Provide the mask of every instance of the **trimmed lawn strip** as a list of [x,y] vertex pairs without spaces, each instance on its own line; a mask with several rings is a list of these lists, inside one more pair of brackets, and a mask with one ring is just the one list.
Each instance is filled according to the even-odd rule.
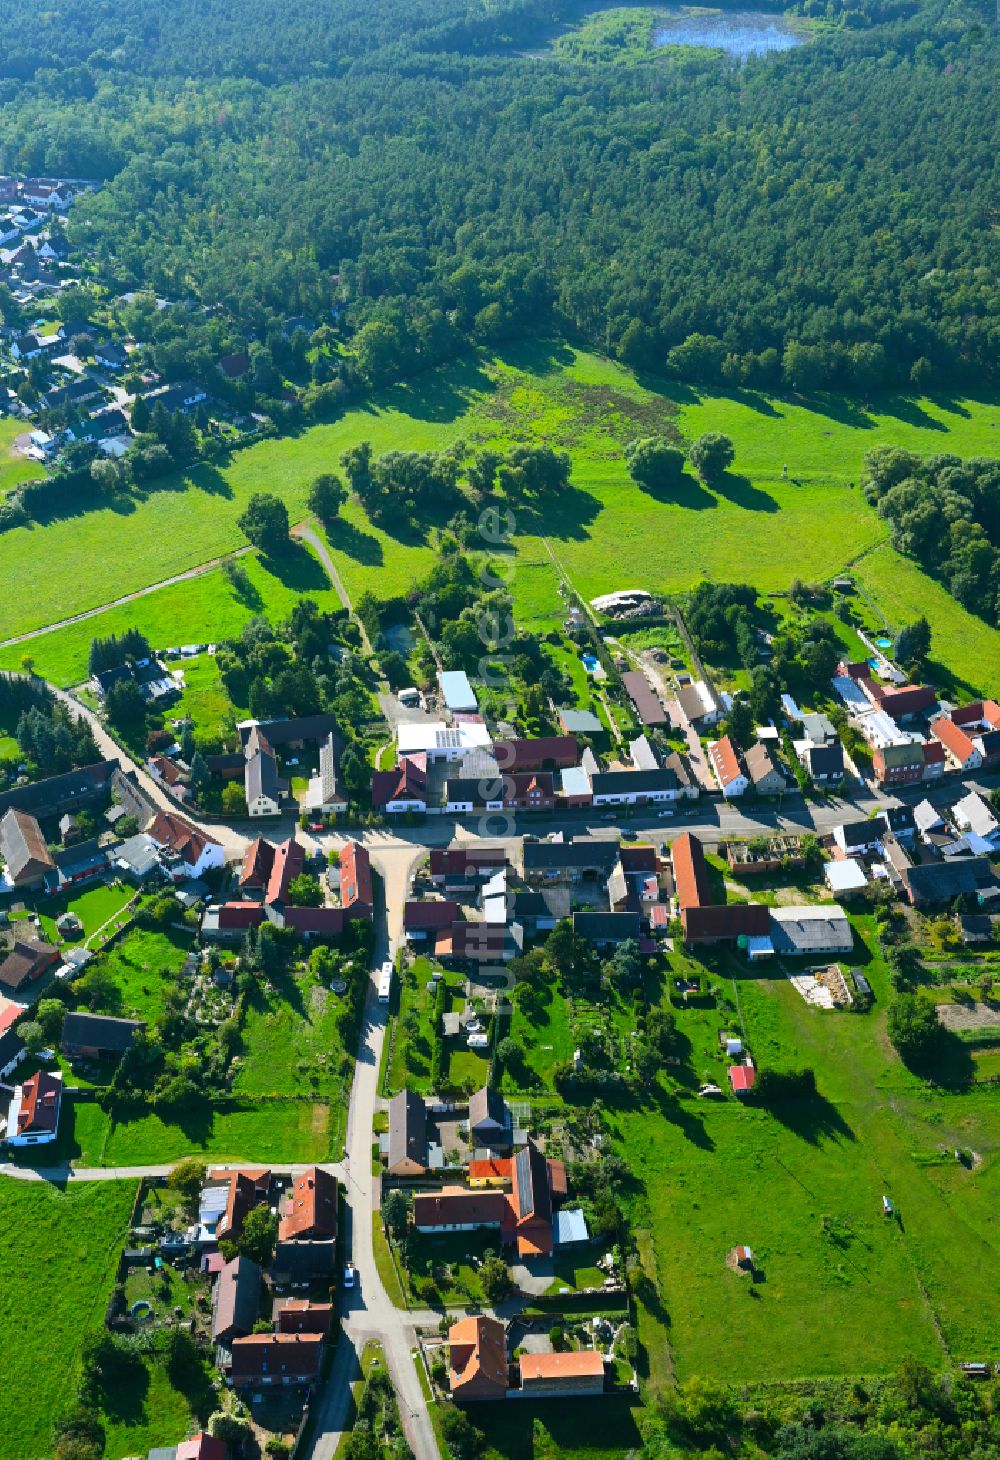
[[396,1308],[404,1309],[408,1306],[382,1224],[380,1211],[372,1211],[372,1225],[373,1253],[377,1272],[389,1299]]

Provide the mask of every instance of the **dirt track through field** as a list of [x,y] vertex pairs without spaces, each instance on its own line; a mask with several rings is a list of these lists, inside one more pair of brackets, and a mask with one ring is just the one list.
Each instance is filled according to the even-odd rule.
[[12,647],[74,624],[100,615],[109,610],[148,596],[161,589],[201,576],[226,562],[240,557],[252,551],[251,546],[245,546],[232,552],[219,556],[204,563],[106,603],[25,633],[0,641],[0,649]]

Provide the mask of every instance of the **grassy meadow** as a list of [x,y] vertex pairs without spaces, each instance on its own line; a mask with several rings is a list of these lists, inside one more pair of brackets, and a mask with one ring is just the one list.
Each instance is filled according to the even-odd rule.
[[[738,1009],[749,1049],[763,1068],[813,1068],[819,1096],[766,1110],[729,1099],[715,1103],[657,1092],[642,1106],[607,1115],[636,1182],[630,1199],[635,1226],[650,1235],[649,1272],[658,1282],[663,1311],[639,1315],[656,1344],[667,1343],[678,1378],[706,1372],[731,1382],[885,1373],[911,1355],[932,1364],[998,1355],[993,1313],[1000,1298],[996,1205],[1000,1175],[1000,1117],[988,1086],[933,1091],[903,1067],[884,1035],[888,980],[873,950],[870,924],[858,918],[860,956],[878,999],[868,1015],[811,1009],[776,966],[759,975],[731,960],[720,961],[712,985]],[[684,1008],[676,1016],[700,1078],[719,1075],[708,1063],[717,1028],[735,1020],[707,1009]],[[737,1243],[752,1247],[758,1272],[756,1282],[727,1268],[725,1255]],[[977,1158],[971,1170],[953,1159],[955,1147],[970,1147]],[[899,1221],[883,1216],[882,1194],[892,1197]]]
[[[293,520],[303,515],[309,484],[318,473],[335,468],[345,447],[368,438],[376,451],[439,448],[460,436],[469,446],[543,440],[571,451],[574,467],[570,490],[540,511],[518,508],[516,602],[527,621],[561,616],[545,539],[572,584],[586,597],[624,585],[681,592],[702,577],[750,580],[766,592],[786,588],[794,577],[819,580],[852,566],[892,623],[927,604],[932,609],[936,655],[973,687],[988,687],[1000,669],[1000,634],[969,615],[922,573],[887,547],[884,526],[864,500],[858,484],[863,453],[878,442],[969,456],[996,452],[1000,407],[987,401],[894,397],[865,410],[836,396],[808,403],[750,392],[695,391],[675,381],[642,382],[611,361],[561,345],[518,344],[494,360],[471,356],[379,394],[335,422],[245,449],[220,466],[199,465],[185,478],[169,479],[141,500],[0,535],[0,577],[8,589],[0,606],[0,638],[56,622],[193,567],[243,544],[236,520],[254,490],[275,491],[285,499]],[[30,644],[38,666],[66,683],[78,676],[90,635],[134,623],[150,628],[158,643],[233,633],[252,609],[238,601],[221,575],[210,573]],[[404,590],[436,561],[431,522],[389,530],[371,525],[357,503],[350,502],[329,535],[332,555],[352,599],[369,589],[386,598]],[[736,443],[736,462],[719,487],[708,491],[691,475],[669,496],[640,490],[626,474],[622,448],[634,436],[672,430],[689,439],[708,429],[726,431]],[[329,591],[314,560],[304,555],[298,581],[264,579],[264,565],[248,562],[264,611],[280,613],[291,595]],[[17,665],[21,652],[8,649],[0,663]],[[38,564],[47,568],[40,592]]]
[[[44,1183],[5,1180],[0,1185],[0,1222],[5,1236],[0,1249],[0,1346],[4,1355],[5,1382],[0,1389],[0,1460],[44,1460],[52,1454],[51,1428],[55,1419],[72,1399],[79,1372],[79,1357],[84,1336],[101,1325],[136,1192],[135,1182],[88,1183],[63,1192]],[[25,1334],[45,1332],[44,1361],[38,1343],[23,1343]],[[135,1449],[109,1451],[112,1460]]]
[[11,416],[0,417],[0,501],[23,482],[40,478],[46,474],[41,464],[13,452],[13,441],[29,429],[28,424]]

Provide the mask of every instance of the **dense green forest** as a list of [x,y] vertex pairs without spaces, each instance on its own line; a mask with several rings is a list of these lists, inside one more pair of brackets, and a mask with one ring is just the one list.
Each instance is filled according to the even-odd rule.
[[[406,376],[468,346],[532,331],[563,329],[641,368],[672,368],[689,379],[867,393],[885,385],[951,386],[995,377],[1000,346],[996,306],[996,80],[1000,43],[985,11],[968,0],[820,6],[827,18],[808,45],[740,67],[698,51],[631,65],[566,63],[544,49],[567,5],[548,0],[313,0],[291,8],[272,0],[122,0],[55,0],[42,11],[26,0],[0,2],[0,162],[9,171],[93,177],[106,185],[71,215],[70,236],[87,248],[106,283],[216,305],[216,324],[264,342],[287,316],[305,313],[332,331],[341,356],[324,351],[319,383],[341,374],[350,386]],[[177,328],[170,373],[176,378],[204,348],[204,314]]]

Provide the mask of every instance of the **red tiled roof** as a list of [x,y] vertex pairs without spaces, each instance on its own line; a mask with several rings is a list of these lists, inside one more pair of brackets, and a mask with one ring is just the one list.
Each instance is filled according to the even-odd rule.
[[936,740],[930,740],[923,743],[921,747],[923,755],[924,764],[933,764],[945,762],[945,749],[943,744]]
[[26,1013],[24,1007],[14,1004],[10,1004],[0,1010],[0,1036],[4,1033]]
[[936,702],[936,693],[932,687],[920,685],[907,685],[896,688],[884,688],[880,697],[880,707],[893,718],[909,715],[930,707]]
[[467,1170],[468,1180],[510,1179],[511,1161],[507,1158],[495,1158],[470,1161]]
[[22,1084],[22,1097],[17,1119],[18,1135],[27,1133],[36,1134],[51,1133],[57,1130],[63,1084],[61,1072],[38,1071]]
[[975,747],[970,737],[948,717],[942,716],[933,723],[930,728],[931,734],[945,746],[963,764],[975,751]]
[[508,1383],[508,1367],[504,1326],[498,1319],[479,1314],[462,1318],[450,1328],[448,1336],[450,1355],[450,1390],[458,1399],[467,1394],[504,1396]]
[[340,881],[341,901],[344,908],[371,908],[373,904],[373,896],[370,857],[365,847],[353,841],[345,845],[340,854]]
[[229,1192],[225,1214],[217,1227],[219,1235],[234,1239],[239,1236],[244,1221],[250,1210],[266,1201],[270,1180],[270,1170],[266,1168],[247,1168],[227,1174],[229,1182]]
[[240,874],[239,881],[241,887],[250,884],[266,888],[273,868],[275,848],[263,838],[256,838],[249,846],[245,854]]
[[254,927],[259,926],[265,916],[261,904],[254,902],[228,902],[218,906],[218,927],[232,929]]
[[324,1342],[324,1335],[308,1333],[298,1334],[271,1333],[251,1335],[235,1339],[231,1346],[233,1383],[267,1377],[273,1381],[287,1378],[292,1382],[310,1382],[318,1376]]
[[373,806],[383,806],[395,800],[412,800],[425,801],[427,792],[426,754],[421,753],[403,756],[396,767],[386,771],[375,770],[372,776],[371,794]]
[[286,906],[283,912],[284,925],[303,933],[322,934],[333,936],[339,935],[343,931],[346,913],[344,909],[340,908],[321,907],[317,908]]
[[575,737],[571,735],[502,740],[494,741],[494,754],[502,773],[542,769],[549,763],[556,768],[565,768],[577,765],[579,758],[578,744]]
[[734,1065],[729,1068],[728,1074],[733,1090],[737,1092],[747,1092],[754,1089],[756,1073],[754,1067],[749,1065]]
[[440,1227],[458,1223],[505,1226],[509,1225],[511,1217],[508,1199],[504,1193],[492,1191],[471,1191],[461,1187],[445,1187],[438,1193],[415,1193],[413,1199],[413,1219],[416,1226]]
[[163,781],[170,786],[176,785],[184,779],[182,771],[169,757],[162,755],[157,755],[150,760],[151,767],[155,769]]
[[449,900],[426,900],[424,901],[407,901],[404,910],[404,928],[407,932],[438,929],[448,929],[460,916],[459,904]]
[[325,1335],[329,1333],[333,1312],[333,1305],[329,1303],[312,1303],[307,1300],[290,1299],[281,1306],[276,1315],[276,1331],[283,1334],[307,1333]]
[[279,1240],[286,1241],[305,1236],[314,1237],[336,1237],[338,1221],[338,1195],[336,1178],[330,1173],[314,1165],[295,1180],[284,1215],[279,1226]]
[[179,816],[160,810],[147,830],[148,834],[154,842],[177,853],[190,866],[196,866],[207,847],[222,845]]
[[729,737],[725,737],[710,746],[709,752],[715,771],[721,785],[727,786],[743,774],[739,752]]
[[289,884],[302,873],[305,861],[304,849],[293,837],[275,847],[272,868],[265,894],[265,900],[269,903],[283,903],[287,901]]
[[521,1354],[520,1365],[522,1381],[603,1376],[604,1368],[602,1354],[596,1350],[573,1351],[529,1354]]
[[176,1451],[176,1460],[228,1460],[229,1453],[227,1444],[203,1432],[180,1443]]
[[671,844],[671,855],[677,896],[681,909],[694,908],[709,904],[711,898],[707,865],[701,841],[690,833],[684,833]]
[[767,906],[759,904],[734,904],[730,905],[711,905],[682,909],[682,918],[686,937],[690,939],[707,938],[733,939],[743,936],[767,936],[770,931],[770,912]]

